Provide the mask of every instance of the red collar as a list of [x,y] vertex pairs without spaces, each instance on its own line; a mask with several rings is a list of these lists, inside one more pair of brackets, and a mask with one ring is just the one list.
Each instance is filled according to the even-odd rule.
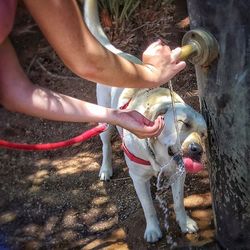
[[119,109],[126,109],[130,103],[130,102],[132,98],[128,100],[128,102],[121,106]]
[[140,158],[131,153],[126,146],[124,142],[123,142],[121,146],[121,148],[122,148],[124,152],[130,160],[136,163],[143,165],[151,165],[151,163],[150,162]]
[[[131,153],[126,146],[124,142],[122,142],[121,148],[122,148],[124,152],[130,160],[136,163],[143,165],[151,165],[151,163],[150,162],[140,158]],[[122,109],[126,109],[128,106],[131,100],[131,98],[129,101],[119,108]]]

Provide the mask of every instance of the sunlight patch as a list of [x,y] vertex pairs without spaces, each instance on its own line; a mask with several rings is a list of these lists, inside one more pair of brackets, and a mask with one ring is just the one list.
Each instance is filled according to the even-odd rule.
[[[73,157],[73,159],[69,159],[64,161],[61,161],[57,160],[52,162],[52,166],[57,170],[57,174],[60,175],[72,174],[84,172],[89,172],[98,171],[99,167],[99,164],[95,162],[92,161],[90,165],[89,162],[92,158],[85,159],[84,161],[80,160],[82,161],[75,161]],[[86,165],[82,162],[86,161],[87,163],[88,161],[88,165]]]
[[94,224],[90,227],[90,231],[93,232],[98,232],[109,229],[117,223],[117,218],[111,218],[105,221],[101,221]]
[[109,198],[106,196],[102,196],[98,197],[96,197],[92,200],[91,204],[92,203],[93,205],[100,206],[108,202]]
[[63,223],[64,227],[74,227],[77,223],[77,212],[73,210],[70,210],[66,211],[66,212],[63,219]]
[[36,160],[35,165],[37,167],[47,166],[50,165],[51,161],[52,160],[44,159],[38,159],[40,160]]
[[85,224],[93,224],[96,220],[97,217],[101,214],[102,210],[99,208],[92,208],[86,213],[82,213],[80,216],[84,223]]
[[10,212],[5,212],[0,214],[0,224],[5,224],[11,222],[15,220],[17,215],[15,212],[12,212],[8,211]]
[[185,198],[184,199],[184,206],[189,208],[202,206],[203,207],[210,206],[212,204],[212,200],[211,195],[210,193],[207,193],[203,194],[199,194],[191,195]]
[[29,175],[27,179],[28,179],[30,182],[31,180],[34,185],[38,185],[42,183],[45,179],[49,178],[49,174],[48,170],[40,170],[35,173],[36,174]]

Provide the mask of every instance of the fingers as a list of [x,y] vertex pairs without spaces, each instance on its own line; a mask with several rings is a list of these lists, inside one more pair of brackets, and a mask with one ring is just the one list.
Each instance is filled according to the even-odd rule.
[[[164,127],[164,121],[162,116],[158,116],[156,120],[154,122],[150,121],[150,124],[153,124],[148,126],[145,128],[145,132],[144,136],[147,137],[155,137],[159,136],[162,131]],[[146,123],[148,123],[147,121]]]
[[169,56],[171,52],[170,48],[169,47],[169,46],[163,44],[161,40],[159,38],[158,40],[150,44],[144,52],[145,53],[143,53],[145,57],[145,55],[152,56],[166,55]]
[[155,121],[156,130],[155,130],[153,135],[152,136],[156,137],[160,135],[163,129],[165,124],[164,121],[164,120],[162,116],[158,116],[156,120]]
[[150,55],[155,53],[157,49],[162,55],[169,55],[170,53],[171,61],[172,62],[176,62],[179,58],[181,54],[181,49],[182,48],[178,47],[172,50],[170,50],[169,46],[166,45],[162,43],[162,42],[160,39],[155,42],[154,42],[148,46],[149,47],[145,50],[145,54],[146,54]]
[[119,110],[118,114],[119,114],[116,124],[128,130],[134,134],[139,138],[144,138],[157,137],[162,131],[164,127],[164,121],[162,116],[157,117],[157,118],[154,122],[149,120],[144,116],[138,112],[134,110]]
[[148,49],[154,48],[155,47],[161,44],[161,40],[159,38],[158,40],[150,44],[147,48]]
[[172,61],[177,61],[179,58],[181,53],[181,49],[182,48],[179,47],[175,48],[175,49],[171,51],[171,57]]
[[169,47],[169,46],[166,45],[162,43],[163,42],[159,39],[155,42],[154,42],[148,46],[147,50],[152,51],[150,50],[158,48],[162,50],[161,53],[167,53],[167,56],[170,52],[171,60],[173,61],[177,61],[179,59],[181,52],[181,48],[179,47],[176,48],[171,51]]
[[185,61],[181,61],[177,63],[175,69],[177,73],[182,70],[186,67],[186,62]]
[[186,67],[186,62],[184,61],[178,61],[181,54],[181,49],[182,48],[179,47],[175,48],[175,49],[171,51],[171,59],[172,63],[175,63],[175,69],[176,73],[180,72],[182,70]]

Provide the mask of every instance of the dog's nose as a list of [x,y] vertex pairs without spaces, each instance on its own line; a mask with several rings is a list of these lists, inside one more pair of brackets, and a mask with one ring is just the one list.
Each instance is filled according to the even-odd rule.
[[189,147],[189,153],[192,155],[201,155],[203,151],[203,149],[201,145],[197,143],[194,143],[194,142],[190,144]]

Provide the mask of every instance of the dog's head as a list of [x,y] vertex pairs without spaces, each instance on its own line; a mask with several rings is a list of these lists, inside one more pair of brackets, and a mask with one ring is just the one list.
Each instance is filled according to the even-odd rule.
[[[178,152],[178,147],[179,141],[181,145],[181,149],[183,156],[184,165],[187,172],[195,173],[203,169],[202,157],[204,150],[204,140],[207,135],[207,127],[204,119],[202,115],[189,106],[185,104],[176,104],[176,119],[177,123],[174,129],[170,127],[169,130],[166,124],[165,136],[162,132],[163,137],[160,137],[158,141],[164,141],[164,137],[170,137],[173,143],[168,146],[168,152],[169,156],[172,156]],[[173,113],[172,108],[164,115],[169,117],[169,112]],[[176,130],[178,130],[179,138],[178,137]],[[170,123],[172,126],[174,125]]]
[[160,114],[164,116],[165,126],[161,134],[157,138],[153,138],[149,139],[149,145],[154,153],[157,161],[161,166],[165,166],[169,162],[170,162],[173,156],[180,153],[180,148],[183,157],[183,161],[187,172],[195,173],[203,169],[202,158],[204,150],[203,142],[207,135],[207,127],[204,119],[202,115],[186,104],[182,102],[175,102],[174,109],[171,104],[167,103],[163,103],[160,105],[151,108],[151,118],[152,120]]

